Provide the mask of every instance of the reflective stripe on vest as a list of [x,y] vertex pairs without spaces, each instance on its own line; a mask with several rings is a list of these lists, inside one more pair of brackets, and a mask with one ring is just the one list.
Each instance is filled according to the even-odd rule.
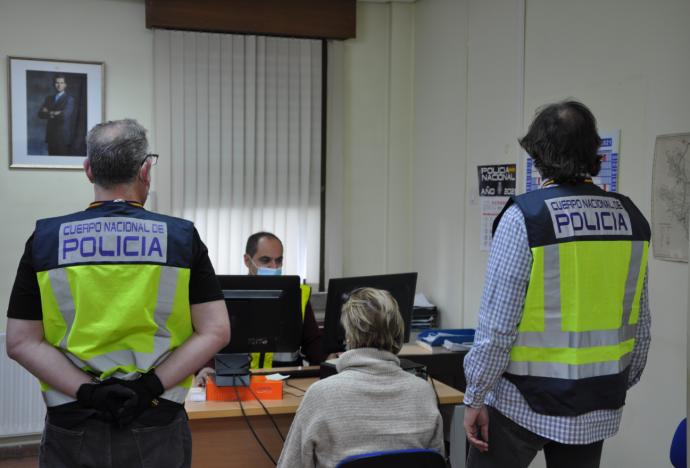
[[[174,349],[182,344],[192,333],[188,294],[190,269],[146,264],[99,264],[72,266],[37,272],[43,312],[44,333],[47,341],[61,350],[76,366],[102,379],[113,376],[127,380],[135,378],[160,364]],[[162,397],[182,404],[193,380],[192,375],[176,386],[166,391]],[[45,401],[49,407],[75,400],[41,383]],[[103,297],[109,299],[104,305]]]
[[[273,361],[280,362],[293,362],[300,359],[300,350],[293,351],[295,352],[264,353],[264,359],[262,367],[261,365],[261,353],[251,353],[251,361],[250,368],[254,369],[259,368],[273,368]],[[300,285],[301,291],[301,305],[302,319],[304,320],[306,309],[311,293],[311,287],[305,284]]]
[[639,301],[646,269],[648,249],[648,241],[611,240],[607,241],[576,241],[532,248],[533,266],[525,302],[523,318],[518,329],[518,336],[511,351],[507,372],[512,374],[569,379],[580,379],[620,373],[629,365],[639,313]]

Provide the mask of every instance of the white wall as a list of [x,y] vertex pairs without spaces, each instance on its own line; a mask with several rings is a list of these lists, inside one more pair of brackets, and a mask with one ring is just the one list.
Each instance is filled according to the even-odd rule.
[[137,118],[147,129],[152,127],[153,92],[152,67],[152,33],[145,28],[144,0],[0,0],[0,198],[4,201],[0,207],[0,218],[3,223],[3,247],[0,251],[0,332],[6,328],[5,310],[18,262],[36,219],[82,209],[93,199],[92,188],[81,171],[9,169],[8,105],[7,56],[72,60],[101,61],[105,63],[105,114],[107,119],[130,117]]
[[485,164],[514,163],[518,162],[519,148],[516,137],[522,133],[522,104],[524,43],[521,39],[523,34],[524,0],[494,0],[490,1],[472,0],[468,2],[468,36],[467,137],[468,141],[465,202],[466,210],[464,221],[465,245],[463,312],[463,325],[474,328],[476,322],[488,253],[480,250],[480,207],[479,203],[477,166]]
[[464,294],[465,235],[464,222],[467,207],[465,202],[467,161],[467,25],[467,2],[455,0],[424,0],[416,3],[415,34],[415,79],[414,83],[415,121],[414,133],[415,143],[412,195],[413,268],[419,272],[418,290],[423,291],[441,310],[443,327],[458,327],[463,324],[462,309]]
[[[413,227],[420,235],[414,239],[414,267],[422,273],[421,281],[443,310],[444,323],[475,326],[486,255],[478,251],[479,220],[475,197],[477,164],[518,161],[515,139],[521,135],[538,105],[572,96],[592,107],[602,129],[622,129],[620,186],[649,217],[653,144],[656,135],[690,130],[690,95],[687,91],[687,78],[690,74],[690,32],[685,21],[690,15],[690,3],[681,0],[659,2],[644,0],[622,3],[614,0],[577,2],[527,1],[526,18],[524,116],[518,115],[521,91],[519,53],[521,28],[519,2],[507,0],[448,2],[441,0],[424,0],[417,3],[415,69],[415,133],[416,143],[414,179],[421,176],[439,188],[421,191],[416,183],[413,189],[414,218],[429,223],[430,227]],[[650,260],[650,300],[653,316],[653,339],[647,370],[641,383],[630,392],[620,433],[605,444],[602,466],[621,467],[668,466],[668,447],[676,424],[686,412],[686,371],[687,265]],[[452,138],[458,162],[442,158],[450,146],[442,132],[455,120],[462,120],[464,110],[468,117]],[[461,60],[467,59],[466,75],[446,84],[442,79],[445,67],[456,67],[462,74]],[[443,256],[457,263],[465,274],[434,267]],[[434,230],[453,237],[463,249],[462,253],[449,248]],[[445,217],[463,221],[460,228]],[[434,253],[436,259],[428,259],[428,244]],[[453,50],[440,57],[449,44],[453,43]],[[432,207],[438,207],[440,215],[428,213]],[[447,184],[450,178],[457,178],[459,183]],[[457,320],[458,304],[464,304]],[[449,119],[450,108],[455,108],[455,114]],[[544,466],[539,459],[534,466]]]
[[[688,90],[690,35],[687,20],[690,16],[690,3],[685,0],[641,0],[622,3],[614,0],[570,2],[555,2],[547,0],[531,0],[527,2],[525,107],[528,120],[536,107],[546,102],[572,96],[588,104],[597,117],[600,129],[621,129],[620,191],[630,196],[647,217],[651,220],[651,181],[654,140],[658,134],[690,131],[690,94]],[[668,466],[668,449],[675,427],[686,411],[686,341],[688,264],[650,260],[650,303],[653,317],[652,342],[647,369],[641,383],[630,392],[619,435],[605,444],[603,466],[639,467]]]
[[[334,165],[342,171],[342,205],[326,211],[327,223],[331,228],[338,223],[337,209],[342,209],[342,264],[340,273],[333,268],[328,274],[342,273],[347,276],[409,271],[411,267],[410,256],[410,168],[412,149],[412,73],[413,5],[396,3],[391,4],[362,2],[357,4],[357,37],[337,47],[334,53],[342,53],[342,115],[331,117],[331,121],[342,117],[342,126],[334,133],[342,132],[342,160],[333,160],[337,153],[329,153],[329,174],[337,177]],[[340,255],[336,250],[326,250],[327,262],[329,257]],[[339,197],[329,187],[331,199]],[[326,185],[341,183],[332,179]]]

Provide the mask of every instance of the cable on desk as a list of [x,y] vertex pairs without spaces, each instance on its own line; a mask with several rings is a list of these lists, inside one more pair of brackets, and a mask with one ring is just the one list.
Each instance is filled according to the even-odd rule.
[[286,385],[290,387],[301,391],[304,393],[306,393],[306,390],[302,388],[295,385],[290,384],[287,379],[284,381],[285,385]]
[[278,433],[280,437],[283,442],[285,441],[285,438],[279,428],[273,417],[263,403],[251,388],[252,387],[247,387],[247,388],[257,401],[263,409],[266,414],[270,419],[271,422]]
[[270,453],[261,441],[258,435],[252,425],[244,409],[242,401],[237,386],[235,386],[235,390],[240,408],[243,416],[254,437],[264,452],[271,461],[274,466],[278,466],[276,460],[272,457]]

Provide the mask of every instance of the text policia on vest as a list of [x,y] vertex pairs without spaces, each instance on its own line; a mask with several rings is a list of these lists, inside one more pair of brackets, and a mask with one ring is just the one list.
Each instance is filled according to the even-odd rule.
[[150,261],[158,263],[165,263],[167,258],[167,225],[162,222],[150,220],[115,217],[104,217],[80,221],[69,222],[61,224],[59,232],[59,264],[69,264],[84,261],[102,260],[115,261],[138,257],[138,261]]
[[632,235],[632,229],[629,215],[619,200],[600,196],[566,196],[547,200],[547,206],[552,218],[555,231],[556,238],[596,235]]

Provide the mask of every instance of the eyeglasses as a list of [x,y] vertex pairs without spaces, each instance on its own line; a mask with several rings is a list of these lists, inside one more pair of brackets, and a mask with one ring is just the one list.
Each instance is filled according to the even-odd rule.
[[147,154],[141,164],[143,167],[143,165],[147,160],[151,159],[152,161],[152,166],[155,166],[157,163],[159,155],[157,154]]

